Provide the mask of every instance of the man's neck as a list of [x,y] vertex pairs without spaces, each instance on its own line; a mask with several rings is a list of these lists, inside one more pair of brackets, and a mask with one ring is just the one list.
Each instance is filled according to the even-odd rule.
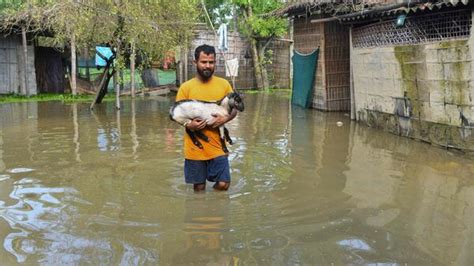
[[213,76],[209,77],[211,78],[205,79],[201,76],[200,75],[196,75],[196,78],[202,82],[202,83],[206,83],[212,80]]

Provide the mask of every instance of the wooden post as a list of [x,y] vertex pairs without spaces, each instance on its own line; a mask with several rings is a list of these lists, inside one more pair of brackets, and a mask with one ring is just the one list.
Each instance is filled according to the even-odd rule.
[[86,47],[84,50],[84,56],[86,59],[86,70],[85,68],[86,73],[86,77],[87,81],[91,81],[90,78],[90,73],[89,66],[90,68],[89,61],[89,47]]
[[188,51],[187,47],[189,46],[185,45],[184,54],[184,81],[187,81],[188,79]]
[[[289,85],[288,83],[289,89],[290,87],[292,92],[293,90],[293,74],[294,76],[293,69],[293,63],[292,59],[294,54],[294,42],[292,42],[290,43],[290,47],[289,70]],[[292,40],[294,40],[294,21],[295,20],[291,19],[289,25],[290,23],[289,30],[289,38]],[[290,100],[291,102],[291,98],[290,96]]]
[[177,67],[177,73],[179,73],[178,77],[179,79],[179,84],[180,86],[183,82],[183,59],[184,50],[182,46],[180,46],[179,49],[179,63]]
[[139,148],[139,143],[137,134],[136,117],[136,112],[135,103],[136,99],[132,99],[131,104],[131,132],[130,134],[133,145],[132,148],[132,153],[135,160],[138,159],[137,152],[138,146]]
[[24,95],[29,96],[28,90],[27,85],[28,87],[28,80],[27,82],[28,74],[28,57],[27,52],[28,54],[27,46],[26,29],[24,25],[22,28],[22,35],[23,55],[23,61],[24,67],[23,65],[24,74],[22,78],[21,94]]
[[[119,110],[120,108],[120,98],[119,100],[120,94],[120,88],[119,75],[120,75],[119,71],[115,71],[114,74],[114,82],[116,98],[116,109]],[[116,54],[119,56],[120,56],[120,44],[117,48]],[[117,67],[117,65],[114,66]]]
[[115,104],[116,109],[120,109],[120,98],[119,100],[120,94],[120,86],[118,81],[119,77],[119,74],[117,70],[114,74],[114,84],[116,100],[116,106]]
[[136,58],[135,51],[135,44],[132,40],[131,46],[132,52],[131,50],[130,62],[130,66],[131,84],[131,95],[133,99],[135,96],[135,56]]
[[349,42],[350,48],[349,46],[350,53],[349,53],[350,73],[350,116],[351,120],[357,120],[356,110],[355,101],[354,82],[353,81],[354,77],[353,76],[353,64],[352,59],[353,55],[352,30],[352,25],[349,29]]
[[71,91],[72,95],[77,95],[77,88],[76,75],[77,71],[76,58],[76,48],[75,39],[75,35],[72,31],[71,36]]
[[75,103],[72,105],[73,117],[73,124],[74,130],[73,141],[75,145],[75,150],[76,160],[77,162],[81,162],[80,156],[80,152],[79,133],[78,114],[78,108],[77,103]]

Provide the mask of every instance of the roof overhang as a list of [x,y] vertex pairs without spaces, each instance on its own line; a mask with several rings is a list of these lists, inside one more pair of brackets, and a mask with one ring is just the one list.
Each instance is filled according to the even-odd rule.
[[408,15],[413,13],[435,11],[448,8],[457,8],[469,5],[473,1],[465,0],[410,0],[400,0],[395,3],[388,4],[386,3],[375,3],[370,5],[364,4],[348,4],[343,1],[315,0],[299,0],[274,13],[278,15],[295,17],[308,16],[316,16],[321,18],[312,20],[312,22],[324,22],[337,20],[343,23],[355,23],[377,19],[385,17],[392,17],[404,14]]

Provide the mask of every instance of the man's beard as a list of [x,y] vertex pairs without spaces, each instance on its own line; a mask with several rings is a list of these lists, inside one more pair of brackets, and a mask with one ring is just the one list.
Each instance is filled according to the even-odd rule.
[[215,72],[212,70],[207,70],[209,69],[203,70],[202,70],[198,68],[197,69],[198,74],[202,77],[203,80],[209,80],[213,74]]

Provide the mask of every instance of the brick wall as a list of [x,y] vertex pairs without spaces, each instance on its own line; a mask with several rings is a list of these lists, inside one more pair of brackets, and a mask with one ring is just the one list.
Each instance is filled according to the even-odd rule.
[[[246,38],[240,35],[238,32],[228,31],[228,45],[229,49],[224,53],[227,60],[235,58],[238,58],[239,64],[238,77],[235,78],[235,85],[237,89],[252,89],[256,88],[256,83],[252,58],[251,59],[250,45]],[[269,49],[273,49],[273,64],[268,67],[268,71],[272,79],[270,81],[271,87],[284,88],[288,88],[290,71],[289,70],[290,61],[289,50],[289,43],[284,41],[275,41],[269,45]],[[231,83],[231,78],[225,76],[225,70],[224,59],[221,52],[217,49],[218,43],[215,35],[211,30],[201,29],[196,31],[191,45],[186,54],[188,61],[188,78],[194,77],[196,72],[195,66],[193,65],[194,55],[194,51],[197,46],[204,44],[212,45],[216,47],[217,56],[216,75],[228,79]]]

